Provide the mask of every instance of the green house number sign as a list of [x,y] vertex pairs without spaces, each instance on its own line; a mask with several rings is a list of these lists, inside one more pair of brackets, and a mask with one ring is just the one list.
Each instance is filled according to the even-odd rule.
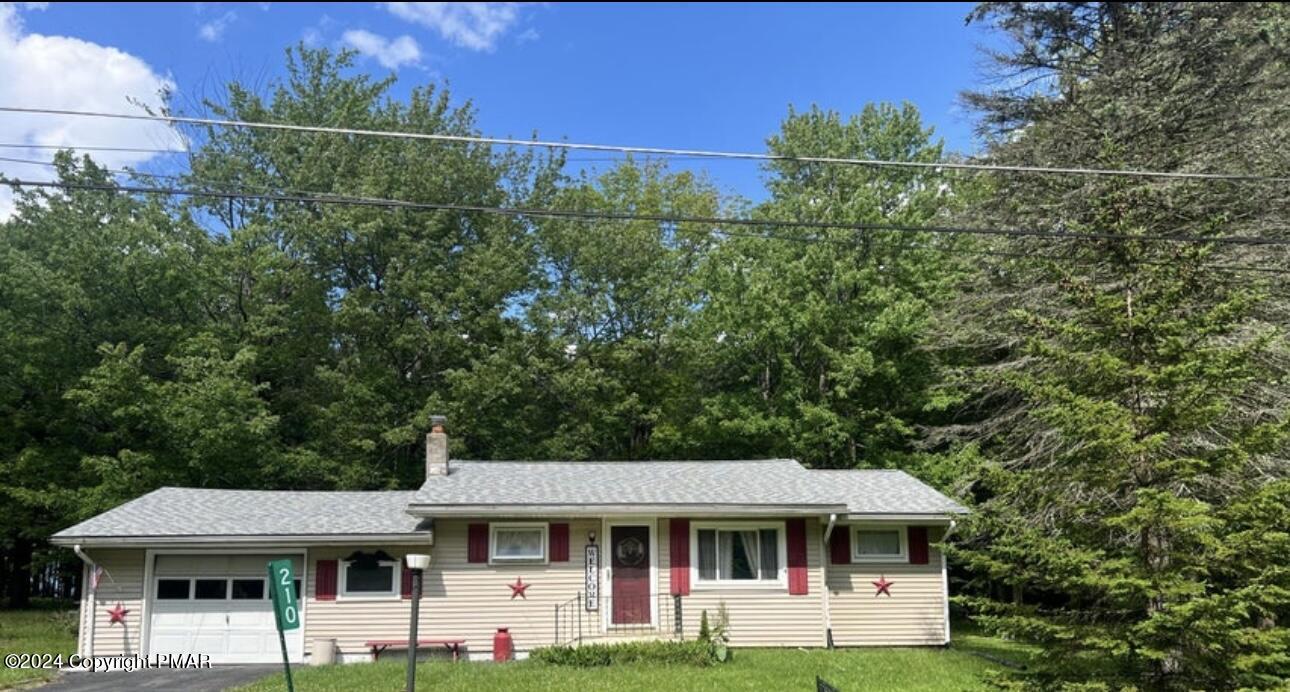
[[278,631],[294,630],[300,627],[300,618],[299,605],[294,586],[294,577],[292,561],[288,559],[280,559],[269,562],[268,567],[269,580]]

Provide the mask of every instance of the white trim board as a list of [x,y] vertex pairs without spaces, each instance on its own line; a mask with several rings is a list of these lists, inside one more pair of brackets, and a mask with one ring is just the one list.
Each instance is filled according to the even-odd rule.
[[581,517],[629,519],[645,516],[660,518],[728,517],[807,516],[827,515],[846,511],[845,506],[839,505],[660,504],[623,505],[619,504],[483,504],[441,505],[412,503],[407,509],[408,515],[439,518],[460,516],[485,518],[492,517],[508,518],[525,517]]
[[85,547],[101,548],[110,547],[164,547],[186,551],[220,550],[222,546],[229,546],[224,552],[242,551],[254,553],[266,549],[276,549],[283,545],[301,546],[306,545],[353,545],[369,543],[433,545],[433,531],[414,534],[338,534],[316,535],[248,536],[216,535],[200,536],[139,536],[50,538],[50,544],[69,547],[79,544]]

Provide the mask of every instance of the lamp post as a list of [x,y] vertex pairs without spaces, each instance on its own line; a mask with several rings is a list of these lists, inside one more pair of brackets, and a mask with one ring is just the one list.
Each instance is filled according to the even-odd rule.
[[419,602],[422,596],[423,574],[429,567],[431,559],[428,554],[409,554],[404,557],[412,575],[411,604],[411,612],[408,650],[409,654],[407,669],[406,692],[415,692],[415,678],[416,672],[419,614]]

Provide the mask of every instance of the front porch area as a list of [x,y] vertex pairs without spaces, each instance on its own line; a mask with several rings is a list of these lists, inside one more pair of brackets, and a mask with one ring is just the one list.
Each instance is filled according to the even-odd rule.
[[683,596],[657,593],[640,596],[624,596],[579,592],[575,597],[554,606],[553,641],[556,645],[575,646],[585,644],[608,644],[632,641],[682,639],[685,625]]

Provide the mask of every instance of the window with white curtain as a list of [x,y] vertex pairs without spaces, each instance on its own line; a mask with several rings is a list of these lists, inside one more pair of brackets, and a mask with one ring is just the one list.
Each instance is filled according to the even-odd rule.
[[782,582],[782,571],[785,562],[782,524],[696,524],[692,540],[695,546],[697,579],[698,583],[765,584]]
[[903,527],[892,528],[884,527],[855,527],[852,542],[853,561],[883,562],[900,561],[906,558],[906,546],[905,531]]
[[494,562],[509,563],[531,563],[544,562],[546,558],[547,534],[547,523],[526,523],[504,524],[495,523],[490,525],[491,535],[490,561]]

